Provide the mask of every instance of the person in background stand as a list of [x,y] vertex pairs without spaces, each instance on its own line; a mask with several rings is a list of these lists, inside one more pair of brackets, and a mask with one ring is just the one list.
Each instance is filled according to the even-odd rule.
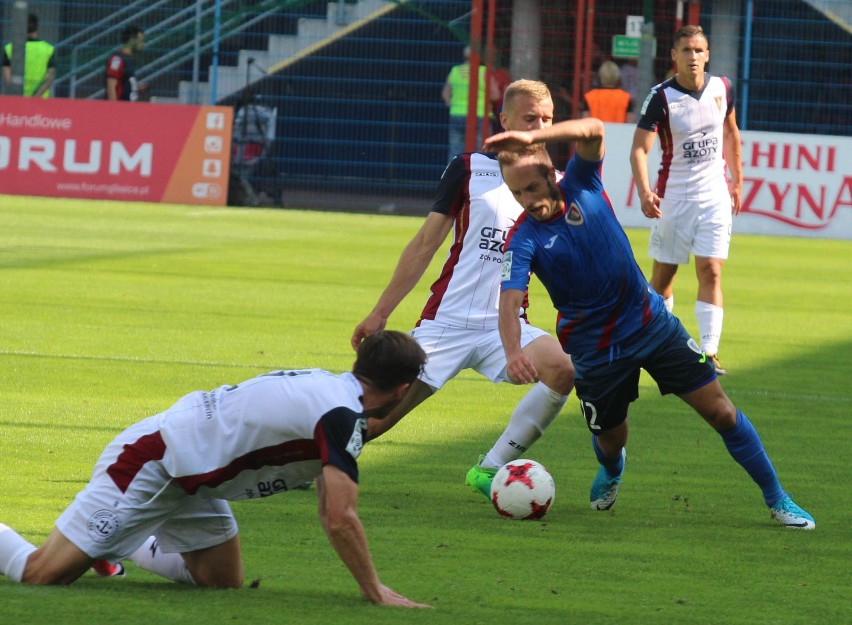
[[633,107],[633,102],[629,93],[619,87],[620,81],[620,72],[618,66],[613,61],[604,61],[598,71],[600,86],[585,93],[583,101],[583,117],[594,117],[604,122],[631,123],[635,121],[635,117],[632,111]]
[[[468,107],[468,95],[470,84],[470,60],[471,49],[468,45],[464,50],[464,62],[452,67],[448,75],[442,91],[442,99],[449,108],[448,157],[448,162],[456,155],[465,151],[465,144]],[[485,65],[480,65],[478,76],[477,123],[476,146],[480,146],[482,139],[482,126],[485,112],[486,92],[490,101],[499,100],[502,96],[497,92],[496,81],[492,81],[491,89],[487,91],[486,69]]]
[[[28,17],[27,28],[27,38],[25,50],[24,84],[23,91],[24,96],[47,98],[51,96],[50,90],[56,75],[55,47],[38,36],[39,22],[37,15],[30,13]],[[2,56],[2,71],[4,83],[8,86],[12,84],[11,61],[14,46],[10,43],[3,47]]]
[[143,50],[145,43],[144,31],[139,26],[128,26],[122,32],[122,39],[123,47],[109,57],[106,64],[106,71],[105,98],[110,101],[138,101],[147,91],[147,85],[138,81],[135,74],[135,56]]

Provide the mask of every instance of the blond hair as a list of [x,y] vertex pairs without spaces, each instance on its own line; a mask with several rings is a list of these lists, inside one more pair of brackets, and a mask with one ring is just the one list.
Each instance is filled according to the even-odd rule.
[[612,61],[604,61],[601,65],[598,71],[598,75],[602,86],[608,88],[618,87],[620,79],[620,71],[618,65]]
[[504,110],[514,98],[521,96],[528,96],[540,100],[552,99],[550,91],[546,84],[540,81],[525,79],[519,79],[509,84],[504,93]]

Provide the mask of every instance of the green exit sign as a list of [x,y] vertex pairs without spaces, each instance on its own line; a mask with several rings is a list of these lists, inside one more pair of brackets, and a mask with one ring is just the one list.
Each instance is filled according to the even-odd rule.
[[616,58],[631,58],[638,59],[640,55],[640,49],[641,37],[637,37],[622,35],[615,35],[612,39],[612,56]]

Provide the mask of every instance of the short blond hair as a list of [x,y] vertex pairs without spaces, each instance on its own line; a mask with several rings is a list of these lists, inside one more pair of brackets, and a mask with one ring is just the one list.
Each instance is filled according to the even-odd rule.
[[617,87],[620,80],[620,70],[617,64],[612,61],[604,61],[601,65],[598,71],[598,75],[602,86],[608,88]]
[[540,81],[525,79],[519,79],[509,84],[504,93],[504,108],[506,108],[508,103],[518,96],[529,96],[539,100],[552,99],[551,93],[546,84]]

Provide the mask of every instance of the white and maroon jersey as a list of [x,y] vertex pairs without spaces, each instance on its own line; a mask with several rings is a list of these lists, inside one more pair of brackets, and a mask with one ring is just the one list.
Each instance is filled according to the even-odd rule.
[[189,494],[231,500],[259,498],[288,490],[318,476],[325,464],[333,464],[358,482],[357,458],[362,448],[366,427],[361,401],[362,387],[352,373],[337,375],[319,369],[270,372],[233,386],[224,386],[209,392],[197,391],[184,396],[168,410],[152,418],[159,425],[157,430],[127,445],[107,472],[119,488],[125,490],[146,462],[159,460],[174,482]]
[[500,270],[506,237],[522,209],[503,182],[496,154],[464,153],[453,158],[445,170],[438,187],[436,199],[431,211],[454,217],[453,241],[439,277],[431,286],[431,294],[421,314],[421,320],[433,320],[451,327],[480,330],[497,328],[500,286]]
[[704,201],[728,193],[723,145],[723,124],[726,117],[734,108],[735,95],[733,86],[727,78],[705,74],[704,88],[699,91],[688,91],[678,84],[674,77],[652,88],[642,107],[637,127],[659,133],[662,155],[656,191],[658,196],[670,199]]

